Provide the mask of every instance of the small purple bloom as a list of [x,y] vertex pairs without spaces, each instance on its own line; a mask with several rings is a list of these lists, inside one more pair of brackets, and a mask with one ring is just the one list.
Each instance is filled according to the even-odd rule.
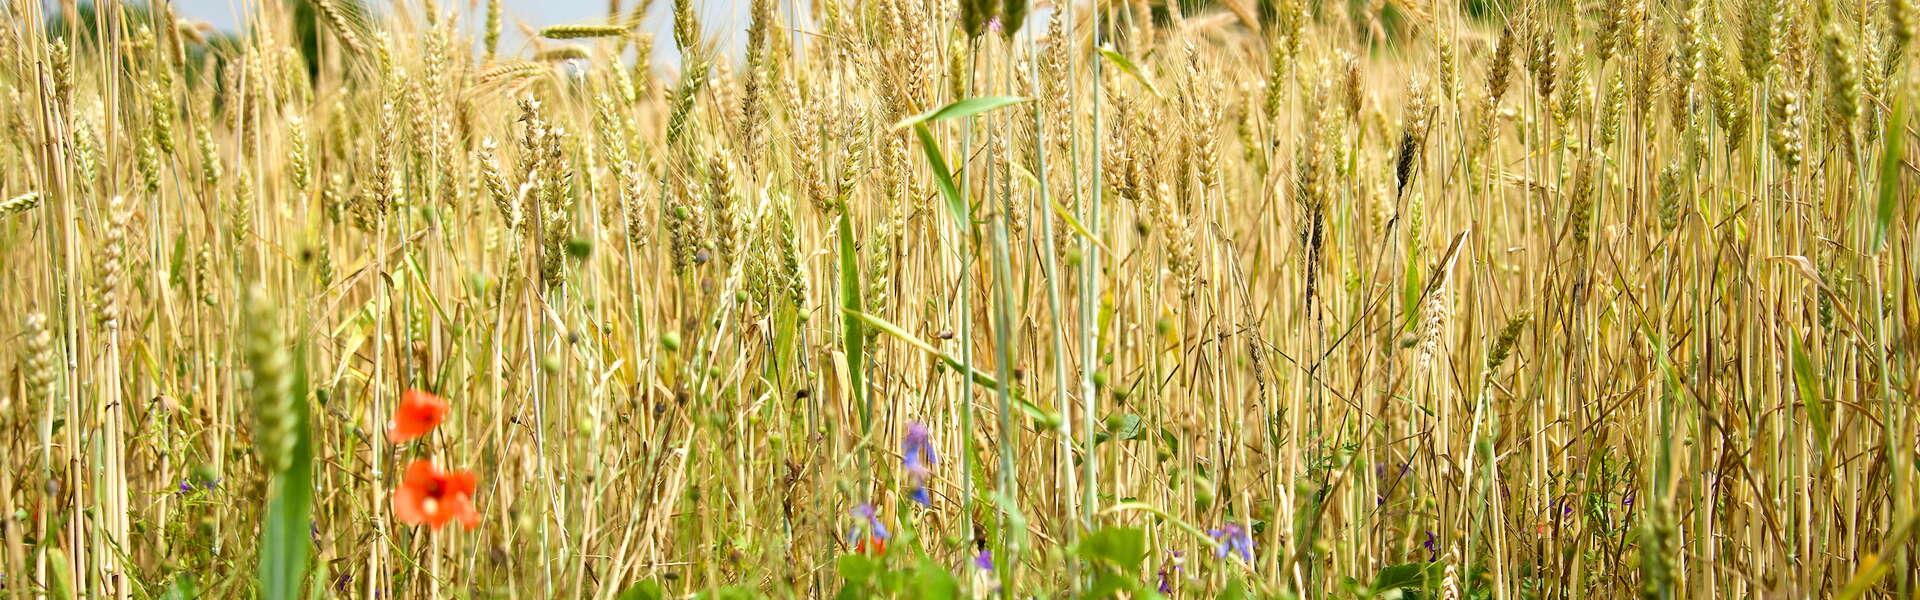
[[973,563],[976,568],[983,571],[993,571],[993,557],[990,549],[981,549],[979,553],[973,558]]
[[[866,527],[872,537],[882,540],[890,540],[891,534],[878,518],[876,509],[870,504],[863,503],[852,510],[853,516],[861,518],[865,520]],[[856,526],[849,533],[849,543],[856,543],[863,538],[859,535],[860,527]]]
[[924,476],[930,473],[930,468],[938,462],[930,438],[930,433],[923,423],[913,422],[908,425],[907,432],[902,442],[903,464],[911,475]]
[[194,474],[182,478],[177,489],[179,493],[184,494],[199,490],[205,490],[209,491],[218,487],[219,482],[218,478],[203,474]]
[[1433,531],[1429,530],[1425,532],[1425,539],[1423,546],[1430,554],[1429,562],[1436,562],[1438,553],[1437,548],[1437,537]]
[[1218,529],[1213,529],[1207,533],[1217,541],[1216,557],[1224,558],[1231,554],[1235,554],[1248,563],[1252,563],[1254,559],[1254,543],[1248,530],[1237,524],[1229,522]]
[[1630,489],[1624,494],[1623,503],[1623,507],[1630,509],[1633,507],[1637,490]]
[[1157,573],[1158,581],[1156,591],[1162,594],[1173,594],[1173,583],[1183,572],[1184,557],[1182,551],[1172,551],[1168,561],[1161,566]]
[[930,439],[930,433],[924,424],[914,422],[909,424],[902,446],[903,465],[913,485],[909,498],[925,506],[931,506],[931,499],[925,484],[930,480],[933,465],[937,464],[937,457]]

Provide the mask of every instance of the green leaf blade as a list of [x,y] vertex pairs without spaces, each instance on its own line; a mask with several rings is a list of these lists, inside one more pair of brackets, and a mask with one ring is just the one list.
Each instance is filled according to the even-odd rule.
[[1030,98],[1011,96],[985,96],[961,99],[938,108],[901,120],[894,125],[892,129],[897,130],[929,124],[947,120],[960,119],[1027,102]]
[[[850,211],[843,209],[840,215],[838,228],[840,279],[842,309],[850,316],[863,312],[863,303],[857,250],[852,231]],[[865,341],[862,320],[857,318],[843,318],[843,342],[845,349],[849,380],[855,399],[859,406],[863,432],[867,431],[871,422],[871,408],[868,403],[864,379],[864,347]]]
[[1884,141],[1878,172],[1878,198],[1876,204],[1876,227],[1873,246],[1875,253],[1884,247],[1896,215],[1900,189],[1901,171],[1906,140],[1906,124],[1908,104],[1907,94],[1897,94],[1889,123],[1882,137]]

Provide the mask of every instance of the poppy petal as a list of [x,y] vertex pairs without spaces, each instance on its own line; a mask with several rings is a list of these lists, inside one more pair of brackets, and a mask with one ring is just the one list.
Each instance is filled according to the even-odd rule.
[[408,466],[403,475],[403,486],[423,489],[432,484],[442,476],[429,460],[421,459],[415,461]]
[[395,518],[402,523],[408,525],[418,525],[426,520],[426,515],[422,507],[423,499],[421,491],[412,487],[404,486],[394,492],[392,503]]
[[447,508],[444,501],[438,501],[429,499],[426,503],[426,523],[433,529],[438,529],[445,525],[451,519],[452,514]]
[[471,471],[454,471],[446,474],[444,483],[446,495],[472,495],[477,488],[477,476]]
[[420,438],[428,434],[444,420],[449,405],[444,399],[429,393],[415,389],[410,389],[402,394],[389,425],[388,438],[391,443],[398,444]]
[[480,517],[470,498],[465,495],[454,496],[451,503],[455,517],[460,521],[464,529],[471,530],[478,526]]

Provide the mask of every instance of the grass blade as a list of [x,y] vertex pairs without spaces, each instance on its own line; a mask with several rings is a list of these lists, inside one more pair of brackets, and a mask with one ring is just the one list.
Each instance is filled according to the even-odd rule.
[[963,118],[1026,102],[1030,98],[1011,96],[986,96],[962,99],[933,110],[909,117],[896,123],[892,129],[897,131],[906,128],[929,124],[945,120]]
[[1891,118],[1882,137],[1884,142],[1878,172],[1878,199],[1876,205],[1876,227],[1873,248],[1876,252],[1883,248],[1893,223],[1899,198],[1903,153],[1906,142],[1907,94],[1901,93],[1896,96]]
[[1821,386],[1822,378],[1816,370],[1797,332],[1790,332],[1792,344],[1791,357],[1795,386],[1800,400],[1808,415],[1810,426],[1815,430],[1816,438],[1823,454],[1828,446],[1828,436],[1827,419]]
[[[1111,249],[1102,241],[1091,233],[1071,211],[1063,206],[1051,195],[1046,196],[1050,209],[1078,235],[1099,247],[1102,252],[1111,253]],[[1043,185],[1036,176],[1017,163],[1011,163],[1012,170],[1038,189]]]
[[1124,73],[1136,80],[1156,96],[1164,96],[1154,84],[1132,60],[1111,47],[1102,47],[1099,51],[1102,57],[1112,63]]
[[[838,246],[840,273],[840,293],[843,312],[851,315],[860,315],[863,308],[858,255],[853,236],[849,210],[842,210],[839,217]],[[864,335],[861,318],[842,319],[842,339],[845,349],[851,387],[860,410],[863,434],[870,428],[871,416],[864,380]]]
[[963,231],[971,231],[971,224],[967,216],[966,203],[953,178],[953,173],[926,123],[914,124],[915,133],[921,143],[923,150],[934,173],[935,183],[942,195],[955,222],[960,224]]

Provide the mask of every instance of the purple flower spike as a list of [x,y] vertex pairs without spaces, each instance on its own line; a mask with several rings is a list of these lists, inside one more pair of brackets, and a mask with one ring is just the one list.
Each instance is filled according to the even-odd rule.
[[1237,555],[1244,561],[1250,564],[1254,561],[1254,543],[1248,530],[1237,524],[1229,522],[1218,529],[1209,530],[1209,535],[1215,539],[1218,544],[1216,548],[1216,557],[1224,558],[1231,554]]
[[990,549],[983,549],[973,558],[973,563],[976,568],[983,571],[993,571],[993,557]]

